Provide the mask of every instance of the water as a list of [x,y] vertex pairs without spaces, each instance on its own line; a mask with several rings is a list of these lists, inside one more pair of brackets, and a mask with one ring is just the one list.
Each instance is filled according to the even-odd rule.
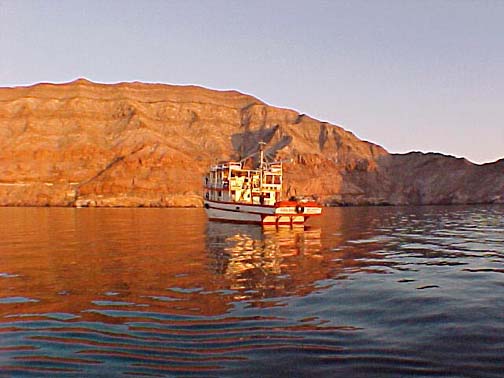
[[504,368],[504,207],[343,208],[327,209],[323,218],[312,220],[308,229],[263,229],[259,227],[208,223],[201,209],[73,209],[43,208],[0,209],[0,377],[130,377],[326,377],[330,376],[373,377],[503,377]]

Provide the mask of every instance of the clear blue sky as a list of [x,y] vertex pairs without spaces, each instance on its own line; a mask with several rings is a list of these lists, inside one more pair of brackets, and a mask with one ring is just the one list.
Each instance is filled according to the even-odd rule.
[[194,84],[217,89],[234,89],[251,94],[270,104],[294,109],[353,131],[360,138],[380,144],[391,152],[432,151],[466,157],[473,162],[489,162],[504,157],[504,0],[456,1],[378,1],[222,1],[218,0],[196,1],[48,1],[0,0],[0,86],[14,86],[45,82],[66,82],[82,76],[97,82],[141,81],[180,84]]

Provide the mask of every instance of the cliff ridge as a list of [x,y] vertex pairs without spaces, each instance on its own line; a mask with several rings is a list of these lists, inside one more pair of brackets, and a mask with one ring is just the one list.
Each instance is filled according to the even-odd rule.
[[0,88],[0,206],[201,206],[202,177],[210,165],[220,160],[239,159],[255,151],[260,140],[266,142],[266,153],[269,158],[285,159],[285,195],[310,195],[327,204],[392,204],[504,203],[504,161],[481,165],[443,155],[415,153],[401,155],[390,154],[380,146],[359,139],[347,130],[293,111],[270,106],[251,96],[234,91],[217,91],[195,86],[180,86],[138,83],[96,84],[84,79],[65,84],[42,83],[28,87]]

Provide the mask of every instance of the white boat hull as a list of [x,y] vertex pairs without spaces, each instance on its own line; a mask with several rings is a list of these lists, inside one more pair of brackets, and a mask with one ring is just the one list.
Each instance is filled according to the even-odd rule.
[[270,224],[278,225],[283,224],[303,224],[309,216],[320,215],[321,207],[301,207],[295,204],[288,206],[272,206],[256,205],[241,203],[235,203],[212,201],[205,201],[205,207],[209,220],[217,221],[241,223]]

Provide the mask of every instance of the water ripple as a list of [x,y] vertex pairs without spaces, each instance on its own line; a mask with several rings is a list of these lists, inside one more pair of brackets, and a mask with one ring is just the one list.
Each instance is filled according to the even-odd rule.
[[165,209],[107,210],[89,209],[77,212],[67,209],[0,209],[0,220],[6,227],[1,243],[3,271],[0,275],[0,376],[61,377],[103,376],[192,377],[354,376],[359,377],[501,377],[504,366],[504,333],[504,303],[502,299],[504,264],[504,211],[502,207],[367,208],[326,209],[326,215],[307,229],[277,229],[208,223],[200,210]]

